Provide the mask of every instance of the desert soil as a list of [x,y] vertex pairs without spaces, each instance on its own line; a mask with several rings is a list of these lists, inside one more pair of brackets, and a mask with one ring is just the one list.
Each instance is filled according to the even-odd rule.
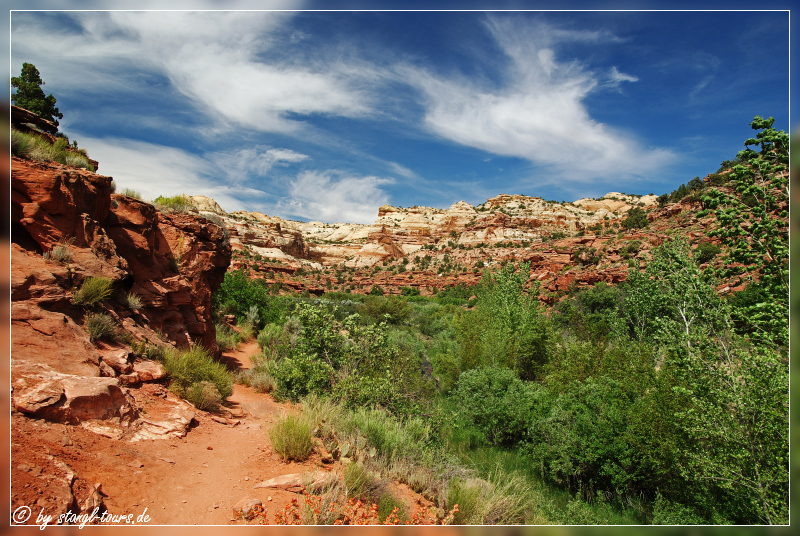
[[[337,470],[339,463],[323,465],[316,451],[304,463],[284,462],[281,456],[273,451],[267,430],[292,405],[276,402],[271,396],[237,384],[230,399],[229,414],[224,418],[200,411],[195,415],[196,425],[182,438],[130,442],[103,437],[78,426],[56,424],[12,414],[12,502],[12,512],[20,505],[31,505],[34,514],[28,523],[33,523],[38,512],[51,510],[64,481],[43,476],[64,473],[58,466],[58,459],[67,464],[77,477],[73,489],[77,502],[82,505],[95,483],[101,484],[105,505],[112,514],[134,514],[134,519],[143,512],[150,516],[150,524],[220,525],[245,523],[234,518],[232,507],[243,498],[255,498],[262,502],[269,521],[273,522],[274,514],[299,495],[289,491],[265,488],[253,489],[257,483],[285,474]],[[158,394],[164,395],[164,388],[156,385],[145,385],[130,392],[145,409],[144,416],[157,418],[160,410]],[[258,352],[256,342],[250,342],[224,355],[230,367],[248,368],[253,365],[248,357]],[[427,503],[405,486],[394,484],[390,488],[406,503],[409,513],[418,511],[421,502]]]

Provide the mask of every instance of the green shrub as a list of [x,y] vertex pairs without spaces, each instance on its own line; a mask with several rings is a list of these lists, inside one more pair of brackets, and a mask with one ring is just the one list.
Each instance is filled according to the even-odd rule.
[[90,276],[85,279],[80,289],[73,294],[73,304],[91,307],[106,299],[111,295],[113,282],[109,279],[101,276],[95,277]]
[[385,297],[373,296],[369,296],[362,306],[363,313],[378,322],[386,320],[389,324],[399,324],[404,322],[410,314],[411,307],[404,299],[394,296]]
[[261,393],[270,393],[275,391],[277,387],[277,383],[272,375],[269,365],[255,368],[241,370],[237,374],[236,381],[241,384],[250,387],[255,391]]
[[129,309],[133,311],[137,311],[141,309],[142,305],[142,300],[138,295],[133,292],[128,292],[125,296],[123,302]]
[[72,256],[69,250],[69,246],[74,242],[74,238],[61,239],[49,252],[45,252],[43,255],[44,260],[48,262],[57,262],[61,264],[67,264],[72,261]]
[[29,151],[33,144],[30,135],[21,132],[12,128],[10,134],[10,146],[11,154],[23,158],[28,158]]
[[716,244],[709,242],[700,242],[693,253],[694,259],[697,264],[703,264],[712,260],[721,252],[721,248]]
[[636,229],[648,227],[649,223],[646,212],[642,209],[638,207],[634,207],[628,212],[628,216],[621,222],[621,226],[626,229]]
[[378,498],[378,519],[385,519],[393,512],[395,512],[396,516],[402,523],[406,518],[405,505],[402,501],[398,499],[388,491],[384,491]]
[[240,340],[244,342],[248,342],[253,339],[256,333],[256,326],[245,320],[245,321],[240,324],[240,331],[239,336]]
[[260,348],[267,349],[278,343],[283,339],[285,334],[284,330],[281,326],[274,324],[267,324],[259,333],[257,337],[257,343]]
[[656,497],[653,507],[652,519],[651,523],[654,525],[701,525],[708,524],[708,521],[701,516],[692,508],[682,504],[670,502],[659,493]]
[[302,415],[289,414],[281,417],[269,430],[268,434],[275,451],[283,456],[284,461],[293,460],[302,462],[308,457],[313,449],[312,440],[312,423]]
[[211,411],[219,409],[222,401],[222,398],[215,384],[208,381],[203,381],[192,384],[186,391],[186,399],[194,405],[197,409],[205,411]]
[[221,352],[236,350],[240,341],[240,335],[227,324],[216,324],[216,342]]
[[235,272],[226,272],[223,282],[219,290],[213,296],[214,310],[224,310],[229,314],[234,314],[240,321],[244,320],[246,315],[254,304],[259,308],[260,320],[265,323],[283,323],[286,315],[287,302],[285,298],[270,295],[269,290],[263,281],[250,279],[241,269]]
[[374,285],[371,290],[370,289],[369,295],[376,296],[383,296],[384,294],[384,290],[378,285]]
[[126,187],[122,190],[121,195],[134,198],[139,200],[143,199],[141,193],[132,189]]
[[157,209],[163,212],[176,213],[182,213],[187,212],[195,207],[192,199],[184,194],[181,194],[170,197],[158,196],[153,203]]
[[230,396],[233,390],[233,379],[224,365],[214,360],[208,350],[200,346],[195,346],[188,350],[171,352],[166,355],[163,362],[166,370],[172,379],[176,391],[185,395],[193,384],[206,381],[213,383],[223,400]]
[[460,408],[460,414],[478,428],[492,444],[498,445],[502,444],[513,445],[527,439],[528,422],[539,406],[547,405],[547,393],[537,384],[527,384],[518,378],[511,369],[491,366],[466,371],[460,376],[455,396]]
[[343,475],[348,497],[353,498],[365,499],[375,491],[376,483],[369,471],[365,468],[363,464],[358,462],[354,462],[346,466]]
[[118,329],[113,319],[108,315],[104,313],[89,313],[85,319],[85,326],[92,342],[99,340],[115,341],[118,336]]
[[50,162],[55,161],[57,157],[57,153],[53,146],[48,141],[38,136],[33,136],[31,139],[31,144],[28,148],[27,155],[31,160],[42,162]]
[[626,243],[619,251],[620,256],[626,259],[636,256],[640,250],[641,246],[641,240],[634,240]]
[[67,152],[64,158],[65,164],[71,167],[80,168],[86,169],[90,171],[95,171],[94,166],[89,162],[87,158],[82,155],[71,152]]
[[258,306],[256,304],[252,304],[246,313],[246,322],[252,326],[252,327],[257,329],[260,323],[260,314]]
[[279,398],[295,400],[312,393],[320,394],[329,392],[332,380],[335,374],[334,368],[327,362],[305,352],[298,352],[280,361],[276,368],[274,376],[278,386],[276,393]]

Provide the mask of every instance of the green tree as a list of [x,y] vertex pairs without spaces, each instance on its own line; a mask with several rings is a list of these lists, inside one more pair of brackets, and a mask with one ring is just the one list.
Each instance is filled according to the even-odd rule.
[[626,229],[635,229],[648,227],[649,223],[646,213],[642,208],[634,207],[628,212],[628,216],[620,224]]
[[17,106],[30,111],[54,124],[55,128],[51,129],[49,133],[54,134],[58,131],[59,119],[63,118],[63,114],[55,107],[56,99],[52,94],[45,96],[41,86],[46,83],[41,79],[39,72],[33,64],[23,63],[20,77],[11,77],[11,86],[17,88],[17,92],[11,95],[12,102]]
[[692,258],[688,244],[683,240],[675,240],[656,248],[644,274],[631,270],[626,305],[636,333],[641,339],[648,336],[655,340],[666,357],[668,366],[674,367],[677,380],[674,390],[682,396],[687,406],[677,413],[678,424],[687,436],[681,467],[682,476],[700,490],[694,498],[711,519],[720,518],[745,523],[788,523],[788,363],[772,345],[756,345],[732,334],[731,304],[717,296],[715,280],[700,270]]
[[746,273],[766,298],[734,312],[738,319],[745,324],[751,337],[759,342],[784,346],[788,344],[789,282],[789,251],[788,228],[789,192],[788,188],[789,138],[788,133],[771,128],[775,119],[756,116],[750,127],[760,131],[756,137],[745,141],[745,149],[738,154],[737,161],[728,175],[733,186],[734,193],[714,189],[708,190],[703,199],[704,205],[715,210],[720,226],[708,235],[717,236],[729,247],[729,255],[719,276],[728,278]]
[[537,298],[538,286],[534,285],[527,293],[525,289],[530,269],[530,264],[521,263],[518,270],[510,263],[496,271],[485,272],[480,286],[477,291],[478,305],[474,315],[457,315],[454,319],[454,326],[457,330],[462,353],[461,358],[462,371],[482,365],[504,366],[513,369],[521,379],[530,380],[537,378],[548,357],[548,346],[550,339],[550,330],[546,318],[540,314],[540,307]]

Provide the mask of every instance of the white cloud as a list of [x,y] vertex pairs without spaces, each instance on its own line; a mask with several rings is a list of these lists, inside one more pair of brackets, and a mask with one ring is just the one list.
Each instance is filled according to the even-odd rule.
[[[298,133],[304,126],[301,120],[289,118],[289,114],[328,114],[347,117],[358,117],[372,113],[372,99],[357,71],[328,57],[298,64],[288,60],[264,60],[270,50],[290,46],[292,39],[279,35],[293,14],[284,12],[76,12],[69,15],[82,31],[66,31],[47,20],[20,15],[12,17],[12,62],[38,56],[37,66],[48,77],[59,80],[60,86],[84,93],[88,89],[106,95],[132,93],[145,95],[152,91],[153,78],[166,76],[175,92],[186,97],[201,114],[209,116],[224,124],[267,132]],[[52,53],[59,50],[66,51],[63,55]]]
[[609,78],[612,84],[617,85],[622,82],[637,82],[639,79],[635,76],[626,74],[619,71],[616,66],[612,66]]
[[419,176],[412,170],[398,163],[394,162],[387,162],[390,169],[393,173],[409,179],[415,179]]
[[[105,138],[101,139],[78,135],[82,145],[90,147],[90,156],[99,162],[98,172],[104,175],[113,177],[120,192],[124,187],[140,192],[145,200],[152,200],[161,195],[168,196],[181,194],[194,195],[205,195],[214,199],[228,212],[245,209],[252,210],[253,200],[265,198],[267,194],[260,190],[221,183],[208,175],[209,162],[203,158],[175,148],[125,139]],[[250,199],[249,203],[241,202],[242,197]]]
[[287,149],[259,147],[246,148],[233,152],[207,154],[206,156],[227,179],[229,183],[238,185],[256,176],[263,177],[275,166],[286,166],[307,160],[309,156]]
[[[592,119],[582,101],[599,85],[598,76],[576,62],[559,61],[554,47],[564,40],[592,42],[617,40],[606,32],[584,32],[554,29],[541,24],[524,26],[518,20],[494,18],[486,25],[509,61],[501,88],[480,86],[470,79],[444,78],[419,69],[405,67],[402,74],[423,93],[426,101],[425,125],[434,133],[452,141],[500,155],[524,158],[538,165],[550,166],[562,178],[581,181],[600,177],[641,175],[662,166],[674,156],[668,151],[644,149],[632,138]],[[614,70],[620,78],[635,78]]]
[[264,63],[263,52],[285,45],[272,35],[291,15],[283,13],[223,12],[203,13],[114,13],[110,16],[119,26],[135,34],[146,55],[156,60],[176,89],[190,98],[200,107],[212,111],[222,119],[259,131],[295,132],[302,124],[286,117],[286,113],[307,114],[321,113],[352,117],[369,113],[368,98],[345,77],[320,65],[284,63]]
[[392,184],[394,180],[370,176],[350,176],[334,171],[304,171],[289,186],[289,199],[280,207],[283,211],[312,219],[330,222],[371,223],[377,218],[378,207],[388,202],[388,194],[379,187]]

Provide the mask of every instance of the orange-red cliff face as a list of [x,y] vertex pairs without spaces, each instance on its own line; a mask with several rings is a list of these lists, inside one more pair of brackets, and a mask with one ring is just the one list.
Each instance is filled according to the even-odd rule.
[[[199,216],[161,214],[151,205],[134,199],[110,193],[110,178],[56,164],[36,163],[14,157],[11,162],[12,290],[12,320],[15,336],[24,337],[26,321],[14,316],[14,311],[34,311],[34,316],[60,313],[66,325],[79,320],[80,312],[71,302],[72,295],[88,276],[104,276],[113,279],[117,297],[128,292],[136,293],[142,300],[141,310],[131,312],[112,297],[105,306],[120,324],[142,333],[158,332],[177,345],[202,344],[212,349],[216,348],[214,327],[211,316],[211,294],[221,283],[230,261],[230,247],[221,228]],[[59,245],[67,242],[70,261],[66,263],[46,262],[42,255]]]

